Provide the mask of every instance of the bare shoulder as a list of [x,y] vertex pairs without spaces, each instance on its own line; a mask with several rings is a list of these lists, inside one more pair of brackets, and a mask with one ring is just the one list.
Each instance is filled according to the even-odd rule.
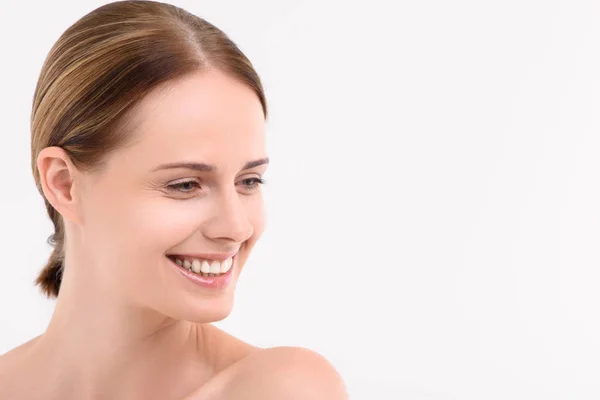
[[198,345],[203,356],[208,358],[213,367],[214,376],[181,400],[299,400],[311,399],[348,400],[345,384],[339,374],[326,358],[314,351],[300,347],[285,347],[261,348],[250,345],[228,334],[213,326],[203,326],[203,340]]
[[226,389],[226,398],[233,400],[238,399],[257,399],[265,400],[274,399],[287,400],[314,399],[343,400],[348,399],[346,388],[341,376],[325,357],[309,349],[298,347],[273,347],[275,348],[264,349],[249,356],[240,362]]
[[10,368],[17,363],[19,363],[39,338],[38,336],[33,338],[26,342],[21,344],[14,348],[0,355],[0,371],[3,368]]
[[24,375],[26,360],[29,351],[39,337],[36,337],[0,355],[0,393],[4,393],[11,392],[20,386],[19,385]]

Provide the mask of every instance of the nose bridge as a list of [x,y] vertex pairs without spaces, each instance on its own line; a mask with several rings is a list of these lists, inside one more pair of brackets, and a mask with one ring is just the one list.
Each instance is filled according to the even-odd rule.
[[215,213],[211,219],[211,223],[206,227],[206,235],[213,239],[227,239],[242,242],[248,239],[252,235],[253,229],[248,217],[246,208],[241,197],[236,190],[221,190],[215,200]]

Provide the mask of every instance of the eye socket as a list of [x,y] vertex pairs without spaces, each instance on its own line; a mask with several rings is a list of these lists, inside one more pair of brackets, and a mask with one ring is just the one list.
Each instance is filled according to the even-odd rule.
[[[182,194],[184,195],[193,193],[196,191],[201,189],[200,183],[196,180],[185,180],[182,181],[166,185],[167,191],[177,194]],[[263,178],[259,177],[252,177],[241,180],[241,184],[247,192],[253,192],[259,189],[260,185],[267,183]]]
[[253,191],[258,189],[260,185],[262,185],[266,183],[266,182],[263,178],[255,177],[251,177],[253,178],[249,178],[242,180],[243,184],[249,191]]
[[174,191],[182,193],[189,193],[193,191],[195,186],[196,188],[200,188],[200,184],[197,181],[193,180],[186,180],[188,181],[183,181],[176,183],[167,185],[167,187],[170,191]]

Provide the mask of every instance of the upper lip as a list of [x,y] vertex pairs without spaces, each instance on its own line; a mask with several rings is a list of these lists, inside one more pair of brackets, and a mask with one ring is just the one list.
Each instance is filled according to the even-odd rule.
[[205,259],[222,261],[234,256],[237,254],[238,250],[227,253],[177,253],[167,254],[168,256],[172,256],[184,258],[195,259]]

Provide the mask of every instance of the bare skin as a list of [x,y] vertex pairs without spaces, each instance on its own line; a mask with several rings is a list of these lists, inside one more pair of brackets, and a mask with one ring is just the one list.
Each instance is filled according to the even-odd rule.
[[[236,339],[210,324],[226,317],[232,310],[235,285],[250,253],[265,228],[262,192],[256,181],[267,171],[265,161],[248,167],[247,162],[265,159],[265,123],[260,103],[252,90],[216,70],[188,76],[150,94],[140,105],[133,121],[135,141],[108,154],[104,168],[98,171],[79,170],[61,148],[44,148],[37,160],[45,196],[64,219],[67,239],[65,266],[60,292],[49,326],[43,334],[0,357],[0,393],[7,398],[60,400],[141,399],[171,400],[256,399],[347,399],[343,382],[333,367],[321,356],[307,349],[283,347],[262,350]],[[230,285],[220,289],[201,287],[182,275],[165,255],[170,254],[216,253],[235,254]],[[214,165],[214,171],[189,168],[155,169],[160,165],[182,161]]]

